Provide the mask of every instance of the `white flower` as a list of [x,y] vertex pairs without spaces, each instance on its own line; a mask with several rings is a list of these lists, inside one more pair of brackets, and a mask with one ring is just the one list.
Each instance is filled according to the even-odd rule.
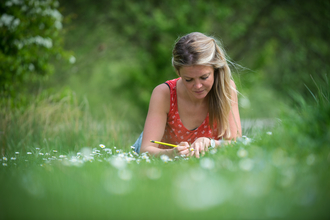
[[160,157],[163,162],[167,163],[169,161],[169,157],[167,155],[163,154],[164,155],[160,155],[162,156]]
[[31,152],[27,152],[27,154],[31,155],[33,153]]
[[15,152],[16,155],[19,155],[19,152]]
[[273,134],[271,133],[273,132],[269,131],[267,132],[266,133],[266,134],[271,135]]
[[54,153],[57,153],[57,150],[53,150]]
[[2,163],[3,166],[7,166],[7,163]]
[[105,147],[105,145],[101,144],[98,146],[101,147],[103,150]]
[[15,157],[11,157],[11,160],[16,160],[16,158]]
[[146,154],[148,153],[142,153],[141,158],[144,159],[149,159],[148,155]]
[[7,161],[7,158],[5,157],[3,157],[3,161]]
[[245,145],[247,145],[251,143],[252,141],[252,139],[247,137],[248,136],[243,136],[240,138],[238,138],[238,141],[240,141]]
[[[55,20],[54,25],[57,29],[62,29],[62,27],[63,27],[61,22],[60,21],[56,21]],[[72,56],[70,59],[70,63],[72,63],[71,60],[71,58],[74,58],[73,64],[75,62],[75,58]]]

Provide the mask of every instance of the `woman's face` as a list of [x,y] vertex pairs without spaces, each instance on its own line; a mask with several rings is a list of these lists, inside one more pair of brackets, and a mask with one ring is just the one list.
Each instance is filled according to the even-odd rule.
[[214,71],[213,67],[209,66],[197,65],[192,66],[182,67],[181,66],[179,73],[180,76],[184,85],[185,86],[190,97],[197,99],[201,99],[205,98],[211,89],[213,85],[214,81]]

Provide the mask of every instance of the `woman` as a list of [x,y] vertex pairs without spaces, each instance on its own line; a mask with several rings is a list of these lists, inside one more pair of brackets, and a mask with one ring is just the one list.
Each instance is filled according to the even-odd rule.
[[[236,87],[232,79],[231,72],[225,57],[224,51],[219,46],[216,40],[201,33],[194,32],[180,38],[174,47],[173,52],[172,63],[179,78],[167,81],[166,83],[159,85],[154,89],[150,100],[148,114],[145,123],[144,131],[134,145],[136,152],[148,152],[153,155],[167,155],[171,157],[178,155],[194,155],[198,157],[206,152],[209,147],[219,147],[223,143],[223,139],[227,140],[236,139],[236,137],[241,136],[241,128]],[[149,142],[151,140],[160,141],[178,145],[178,147],[173,148]]]

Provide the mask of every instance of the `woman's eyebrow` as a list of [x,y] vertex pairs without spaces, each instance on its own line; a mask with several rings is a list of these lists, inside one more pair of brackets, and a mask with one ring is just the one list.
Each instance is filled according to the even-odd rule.
[[204,74],[200,77],[203,77],[208,76],[212,73],[210,72]]
[[[210,75],[212,73],[210,72],[204,74],[200,76],[199,75],[199,79],[201,77],[205,77]],[[192,77],[184,76],[182,76],[183,78],[188,79],[194,79]]]

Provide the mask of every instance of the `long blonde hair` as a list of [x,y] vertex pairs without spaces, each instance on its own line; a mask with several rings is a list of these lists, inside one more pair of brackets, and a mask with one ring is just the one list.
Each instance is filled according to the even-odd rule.
[[209,122],[212,129],[215,121],[217,123],[218,137],[230,138],[229,118],[229,114],[231,110],[231,99],[232,89],[231,82],[232,78],[231,71],[228,65],[225,52],[219,45],[221,45],[215,38],[207,36],[198,32],[194,32],[180,38],[176,43],[173,50],[172,64],[178,73],[181,67],[195,65],[203,65],[212,66],[214,69],[214,83],[209,95]]

